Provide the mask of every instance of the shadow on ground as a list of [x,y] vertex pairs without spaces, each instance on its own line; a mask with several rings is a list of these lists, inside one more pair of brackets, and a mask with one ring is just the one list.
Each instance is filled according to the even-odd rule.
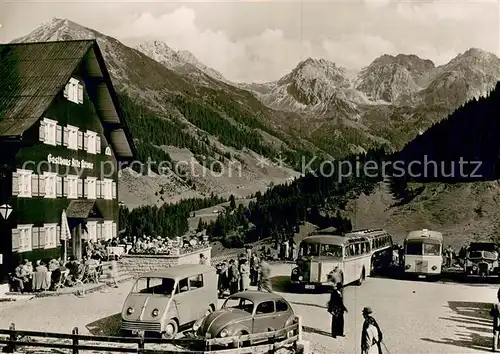
[[486,351],[490,351],[492,344],[492,319],[489,313],[492,307],[491,303],[466,302],[448,301],[448,307],[455,313],[448,317],[440,317],[440,319],[448,321],[457,328],[455,338],[442,338],[438,340],[429,338],[421,338],[421,340],[434,343],[452,345],[458,347]]
[[121,312],[116,314],[103,318],[86,325],[87,330],[93,335],[100,336],[120,336],[121,318]]
[[271,280],[272,290],[278,292],[285,293],[289,293],[294,292],[291,290],[293,290],[290,283],[290,276],[276,276],[269,279]]

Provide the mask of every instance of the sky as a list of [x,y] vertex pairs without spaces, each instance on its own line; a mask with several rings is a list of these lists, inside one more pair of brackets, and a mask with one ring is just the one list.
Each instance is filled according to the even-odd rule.
[[276,80],[290,72],[300,61],[309,57],[326,59],[353,71],[359,70],[383,54],[414,54],[440,65],[472,47],[480,48],[500,56],[500,0],[425,1],[379,0],[339,0],[301,1],[257,0],[252,2],[235,0],[209,1],[188,1],[66,0],[62,1],[18,0],[0,0],[0,42],[5,43],[27,34],[43,23],[55,17],[68,19],[116,38],[131,46],[150,40],[162,40],[173,49],[190,51],[203,63],[221,72],[227,79],[237,82],[262,82]]

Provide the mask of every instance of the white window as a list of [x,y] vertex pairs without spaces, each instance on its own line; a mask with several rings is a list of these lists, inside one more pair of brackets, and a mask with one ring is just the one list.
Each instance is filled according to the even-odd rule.
[[46,179],[45,180],[45,198],[56,198],[56,194],[57,184],[56,180],[57,174],[52,172],[44,172],[42,178]]
[[109,240],[113,238],[112,232],[113,226],[113,221],[104,221],[103,226],[103,239],[105,240]]
[[97,148],[96,150],[97,142],[97,133],[92,131],[87,131],[85,135],[86,143],[83,145],[86,147],[86,151],[91,154],[96,154]]
[[71,199],[77,199],[78,197],[78,177],[75,175],[69,175],[67,177],[66,175],[67,189],[68,192],[67,197]]
[[47,144],[51,145],[56,146],[57,141],[61,140],[56,138],[56,136],[58,131],[57,126],[58,128],[57,121],[56,121],[46,118],[45,118],[41,121],[40,130],[40,140]]
[[106,179],[103,180],[103,199],[110,200],[114,199],[113,198],[113,180],[104,178]]
[[18,225],[17,229],[19,233],[18,236],[18,243],[19,245],[18,252],[28,252],[32,250],[32,225]]
[[18,192],[18,196],[21,197],[25,197],[29,198],[32,197],[32,180],[31,182],[33,171],[27,170],[18,169],[15,174],[14,177],[14,182],[17,177]]
[[44,248],[46,249],[50,249],[58,247],[57,242],[57,224],[44,224],[45,234],[45,241]]
[[68,126],[64,128],[64,145],[68,147],[68,149],[74,150],[78,150],[78,135],[79,129],[76,127],[69,125]]
[[96,199],[96,188],[97,182],[96,184],[97,178],[95,177],[87,177],[85,181],[85,185],[84,189],[85,197],[88,199]]
[[65,97],[70,101],[79,104],[83,103],[83,86],[77,79],[71,78],[66,86],[64,90],[64,97]]
[[87,229],[89,241],[90,240],[97,242],[97,221],[88,221],[87,224]]

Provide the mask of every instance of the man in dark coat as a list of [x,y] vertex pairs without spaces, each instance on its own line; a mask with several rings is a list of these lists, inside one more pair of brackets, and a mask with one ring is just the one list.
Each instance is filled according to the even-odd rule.
[[239,282],[240,276],[239,271],[234,259],[231,259],[229,263],[229,269],[228,273],[229,281],[229,287],[230,293],[231,295],[237,293],[239,289]]
[[493,307],[490,312],[490,314],[493,318],[493,339],[492,352],[496,352],[498,348],[498,344],[500,331],[500,288],[497,293],[497,303],[493,305]]
[[332,315],[331,322],[331,334],[334,339],[338,336],[344,336],[344,312],[348,312],[347,308],[344,306],[342,293],[341,291],[342,287],[342,283],[337,283],[335,288],[331,293],[330,299],[328,303],[328,312]]

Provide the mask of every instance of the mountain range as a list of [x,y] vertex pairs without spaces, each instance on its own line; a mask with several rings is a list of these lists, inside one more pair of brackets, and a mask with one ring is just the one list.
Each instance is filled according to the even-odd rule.
[[[187,173],[189,177],[136,176],[133,171],[123,171],[120,191],[123,201],[129,205],[160,203],[182,197],[211,194],[244,196],[266,188],[271,183],[279,183],[298,176],[302,159],[318,155],[324,158],[335,158],[381,146],[397,151],[407,143],[469,100],[486,95],[500,79],[500,59],[491,53],[474,48],[458,55],[445,65],[437,66],[430,60],[407,54],[382,55],[354,76],[329,60],[309,58],[300,62],[292,71],[278,80],[262,84],[232,83],[219,72],[203,64],[190,52],[173,50],[164,42],[153,40],[132,48],[113,38],[65,19],[54,19],[14,42],[31,42],[96,38],[103,53],[114,84],[122,100],[141,158],[151,155],[176,161],[194,158],[195,168]],[[243,170],[240,176],[214,177],[202,172],[216,160],[227,166],[236,161],[240,162]],[[258,167],[265,157],[269,163],[278,156],[287,158],[285,167],[270,163]]]

